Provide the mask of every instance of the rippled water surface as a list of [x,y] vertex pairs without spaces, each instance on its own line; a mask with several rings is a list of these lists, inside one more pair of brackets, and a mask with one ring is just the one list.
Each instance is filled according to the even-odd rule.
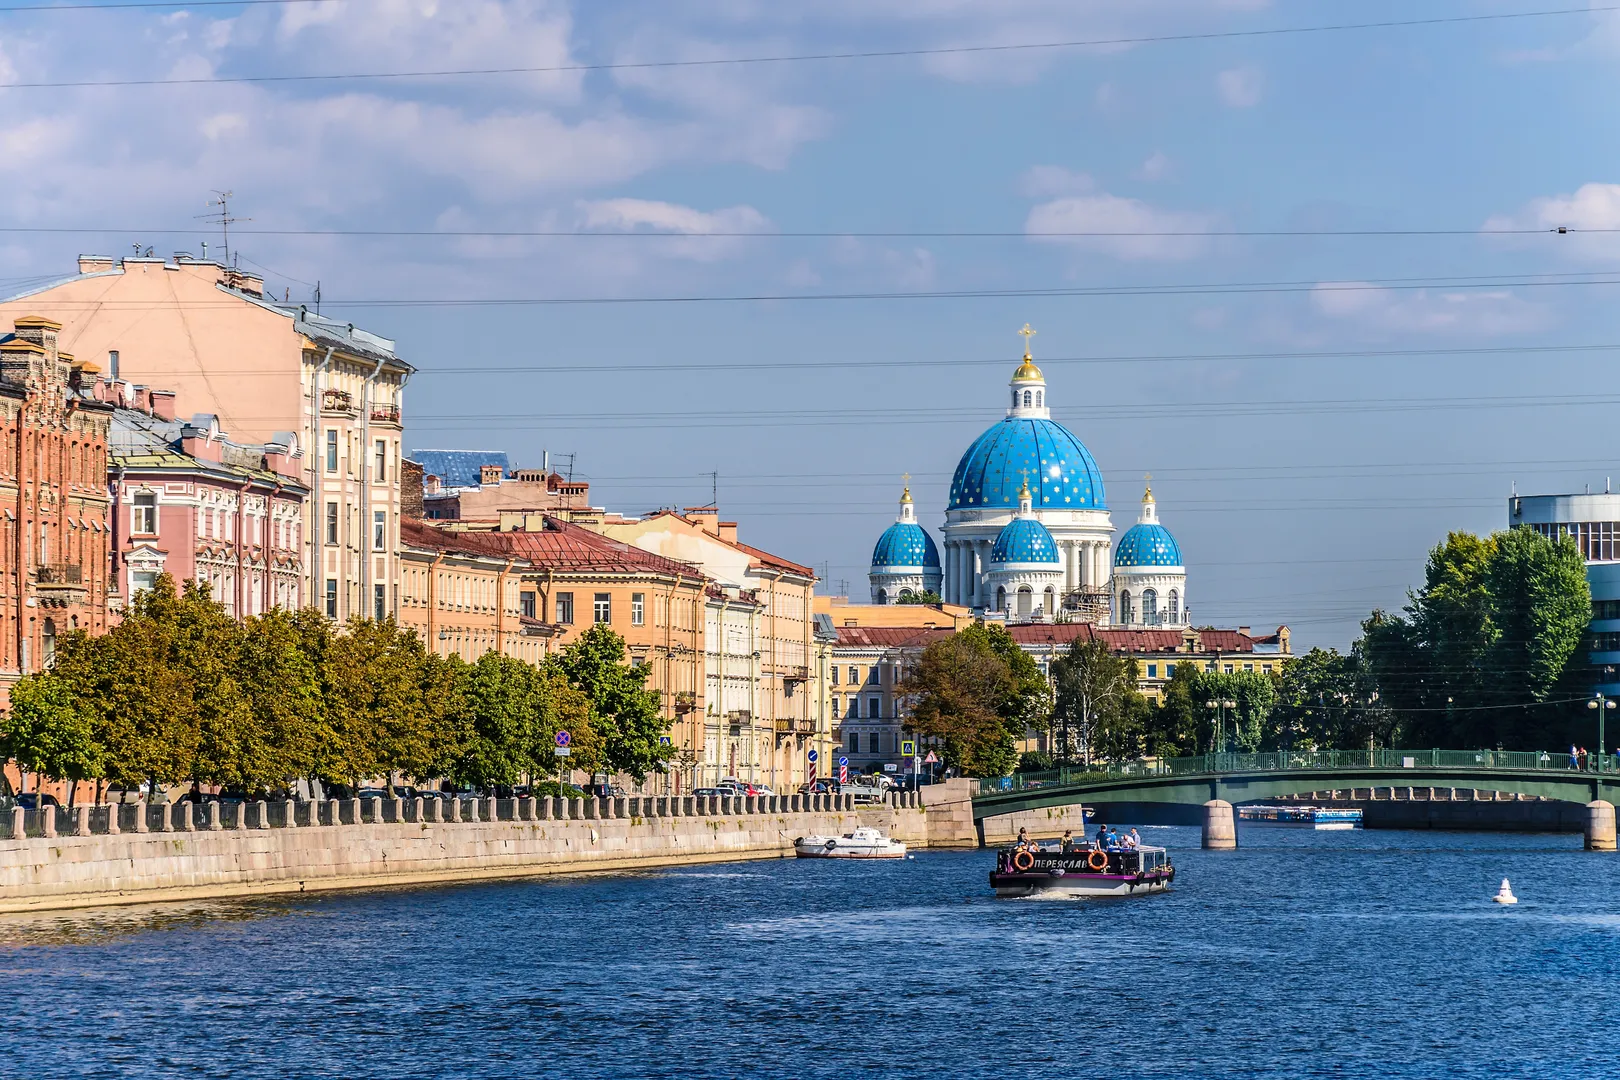
[[[1195,829],[1146,829],[1149,840],[1171,846],[1181,871],[1172,894],[1121,901],[996,900],[987,894],[988,852],[925,852],[902,864],[770,861],[634,874],[0,919],[0,977],[11,994],[10,1020],[0,1028],[0,1073],[38,1075],[281,1077],[329,1076],[820,1077],[860,1075],[952,1077],[1620,1077],[1620,857],[1580,852],[1579,836],[1245,831],[1238,853],[1200,853]],[[1511,909],[1488,902],[1506,875],[1522,901]]]

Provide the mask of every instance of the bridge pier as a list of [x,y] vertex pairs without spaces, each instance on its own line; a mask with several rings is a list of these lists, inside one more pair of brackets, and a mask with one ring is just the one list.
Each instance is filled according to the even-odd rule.
[[1616,808],[1612,803],[1601,800],[1594,800],[1586,804],[1585,849],[1593,851],[1615,851],[1617,847],[1616,838]]
[[[1220,799],[1211,799],[1203,804],[1204,816],[1202,834],[1202,848],[1215,850],[1234,850],[1237,846],[1234,809],[1231,803]],[[1612,850],[1614,832],[1613,827],[1613,808],[1610,806],[1610,841]]]

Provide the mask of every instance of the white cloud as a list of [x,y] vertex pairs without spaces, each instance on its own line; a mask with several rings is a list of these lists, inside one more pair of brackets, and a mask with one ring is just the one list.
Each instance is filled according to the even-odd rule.
[[1313,312],[1337,323],[1351,324],[1370,336],[1381,337],[1415,334],[1464,337],[1497,337],[1534,331],[1548,325],[1550,315],[1544,307],[1524,301],[1509,291],[1449,292],[1424,289],[1398,291],[1364,282],[1320,282],[1309,295]]
[[1097,190],[1097,182],[1087,173],[1073,171],[1061,166],[1037,165],[1029,168],[1019,180],[1019,192],[1027,197],[1035,198],[1091,192]]
[[1264,81],[1262,73],[1252,66],[1221,71],[1216,78],[1217,89],[1222,102],[1232,108],[1248,108],[1259,104],[1263,93]]
[[1620,183],[1588,182],[1572,193],[1532,199],[1516,213],[1491,216],[1481,228],[1486,232],[1529,229],[1553,234],[1560,226],[1574,231],[1566,235],[1497,237],[1495,241],[1523,247],[1532,244],[1539,250],[1567,255],[1582,261],[1614,262],[1620,258],[1620,245],[1615,232],[1601,230],[1620,230]]
[[675,240],[648,246],[645,251],[653,257],[676,257],[702,262],[715,262],[737,255],[748,242],[746,238],[728,234],[770,232],[771,224],[765,216],[751,206],[736,206],[708,212],[669,202],[624,198],[582,202],[578,204],[583,229],[624,232],[658,232],[711,239],[686,241]]
[[1135,174],[1141,179],[1152,182],[1164,179],[1171,172],[1171,159],[1162,152],[1156,151],[1145,160]]
[[[1025,222],[1026,233],[1043,240],[1135,261],[1179,261],[1199,257],[1209,249],[1210,239],[1206,236],[1216,220],[1208,215],[1159,209],[1143,201],[1100,192],[1093,194],[1058,198],[1032,208]],[[1055,233],[1134,233],[1139,235],[1039,236]]]

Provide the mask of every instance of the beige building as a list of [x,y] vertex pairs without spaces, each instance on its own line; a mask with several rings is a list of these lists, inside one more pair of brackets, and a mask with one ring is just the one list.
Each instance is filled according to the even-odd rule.
[[310,489],[303,520],[305,598],[334,619],[395,613],[398,605],[402,390],[413,369],[397,357],[393,341],[262,295],[262,279],[215,263],[177,254],[173,259],[80,256],[78,274],[0,303],[0,324],[27,313],[60,321],[63,346],[113,379],[175,390],[179,414],[209,413],[218,417],[219,426],[243,441],[280,444],[302,457],[301,481]]
[[[818,715],[812,665],[815,651],[812,603],[815,575],[811,569],[740,542],[735,522],[721,522],[714,507],[661,512],[642,519],[626,519],[609,513],[600,523],[585,523],[587,528],[667,558],[695,565],[723,593],[737,597],[715,619],[720,641],[705,640],[706,668],[735,666],[742,618],[749,618],[757,664],[752,673],[752,703],[744,709],[735,694],[704,708],[700,776],[729,776],[766,783],[779,793],[794,791],[808,777],[808,752],[815,748],[822,759],[831,745],[825,719]],[[730,676],[716,671],[721,688],[733,684]],[[740,601],[745,595],[754,608],[746,617]]]
[[524,573],[530,565],[484,534],[453,533],[407,517],[402,523],[400,552],[402,581],[398,618],[402,627],[415,630],[431,652],[474,662],[491,650],[533,664],[541,663],[559,630],[524,614]]

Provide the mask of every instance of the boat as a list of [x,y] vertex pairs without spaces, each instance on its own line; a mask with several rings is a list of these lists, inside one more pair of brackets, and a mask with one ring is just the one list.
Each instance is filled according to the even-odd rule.
[[1238,819],[1247,824],[1253,824],[1314,829],[1320,831],[1336,831],[1362,828],[1362,810],[1349,808],[1340,809],[1305,806],[1254,805],[1238,807]]
[[813,835],[796,838],[794,844],[796,857],[834,859],[903,859],[907,852],[905,843],[886,837],[879,829],[863,826],[840,836],[828,836]]
[[1000,849],[997,854],[997,867],[989,874],[990,884],[1000,897],[1017,897],[1041,893],[1078,896],[1127,897],[1167,891],[1176,876],[1166,848],[1145,845],[1132,850],[1108,851],[1087,843],[1072,846],[1068,851],[1036,845]]

